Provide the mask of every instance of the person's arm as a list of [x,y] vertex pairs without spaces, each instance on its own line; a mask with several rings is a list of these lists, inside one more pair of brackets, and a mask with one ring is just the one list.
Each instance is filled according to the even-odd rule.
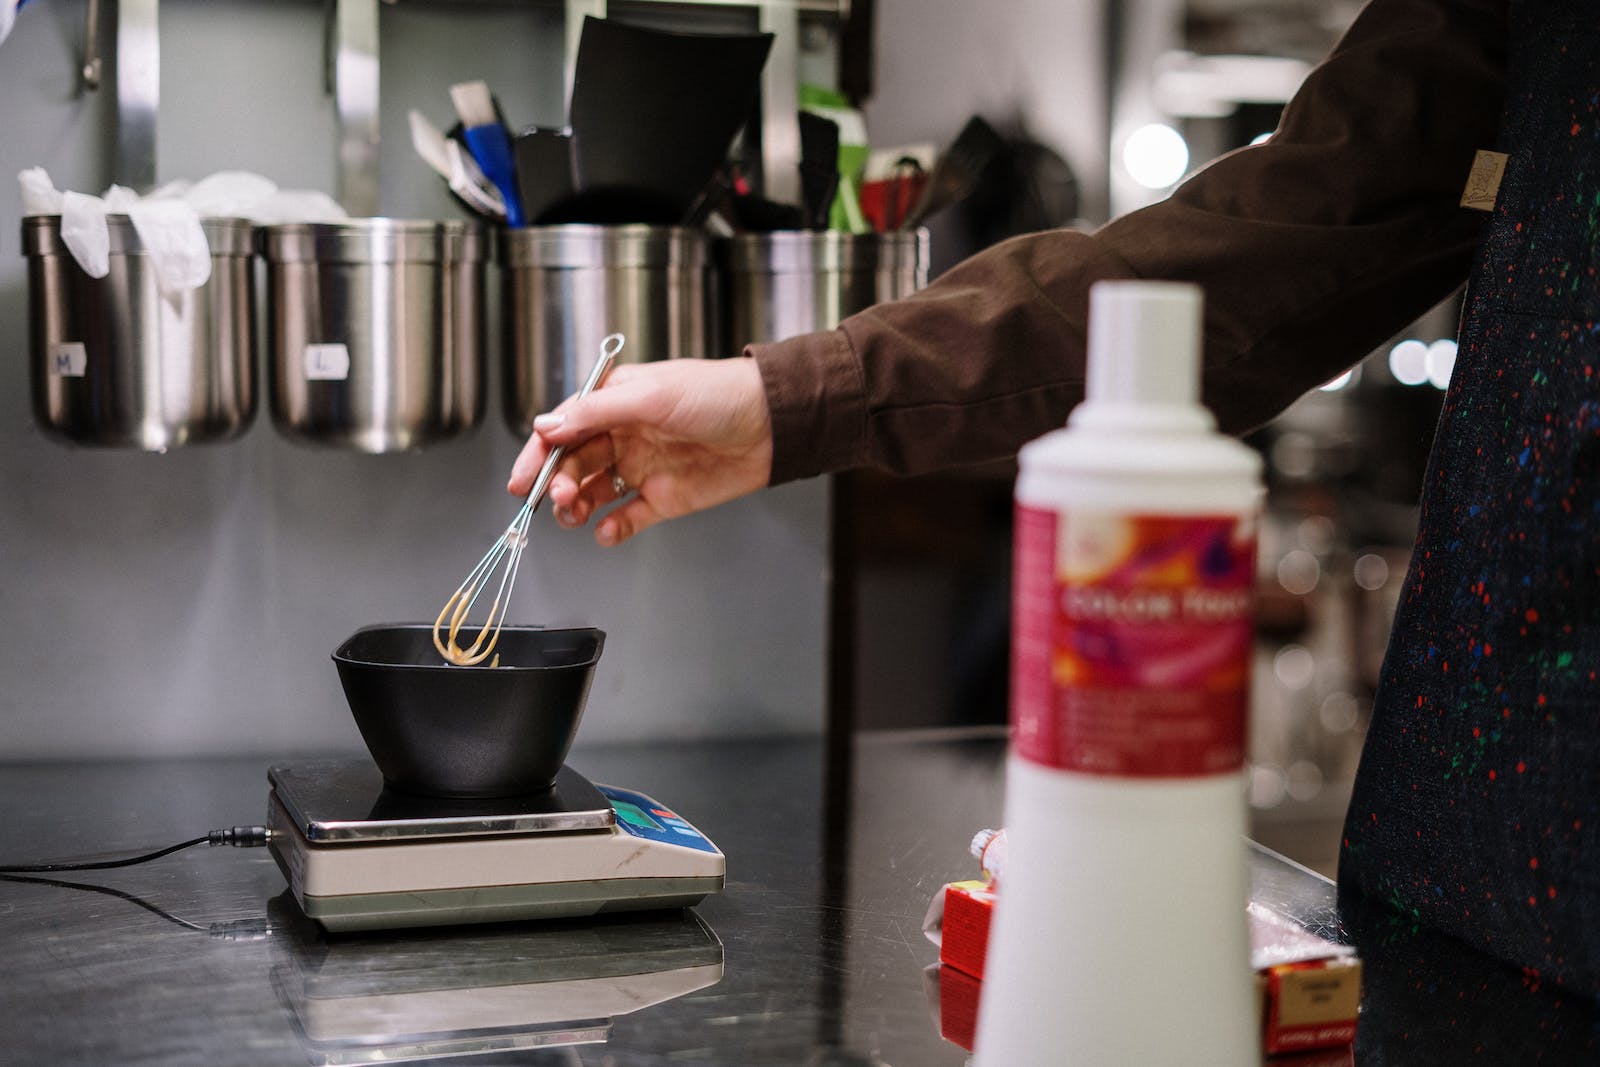
[[1206,293],[1204,396],[1226,430],[1240,433],[1273,417],[1302,393],[1334,376],[1450,293],[1465,278],[1483,215],[1457,206],[1476,149],[1493,147],[1501,113],[1506,10],[1503,0],[1374,0],[1287,107],[1278,131],[1265,144],[1228,154],[1185,183],[1167,200],[1109,223],[1094,234],[1055,232],[1016,238],[970,258],[920,293],[849,317],[838,330],[749,348],[761,371],[772,423],[771,484],[862,465],[909,473],[1012,455],[1023,443],[1061,424],[1082,395],[1088,287],[1104,278],[1152,278],[1198,282]]
[[1186,182],[1166,201],[1113,221],[1092,235],[1062,231],[1016,238],[962,262],[921,293],[869,309],[833,330],[746,348],[753,360],[682,361],[618,368],[612,384],[541,419],[516,463],[508,489],[525,495],[549,446],[572,449],[549,490],[557,516],[576,526],[621,497],[595,528],[597,541],[614,545],[653,524],[776,484],[825,472],[868,466],[909,473],[1009,456],[1025,442],[1061,425],[1082,396],[1088,289],[1101,278],[1155,278],[1198,282],[1207,292],[1204,395],[1226,430],[1242,432],[1271,418],[1307,389],[1327,380],[1448,294],[1465,276],[1482,217],[1458,206],[1474,152],[1493,145],[1501,114],[1506,0],[1374,0],[1287,108],[1279,130],[1266,144],[1229,154]]

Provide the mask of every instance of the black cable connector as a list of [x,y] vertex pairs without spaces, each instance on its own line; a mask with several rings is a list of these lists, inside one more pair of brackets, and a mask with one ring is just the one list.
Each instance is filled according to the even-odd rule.
[[259,824],[251,826],[233,826],[225,829],[213,830],[208,835],[208,842],[211,847],[224,844],[236,847],[261,847],[267,845],[273,833],[268,827]]
[[269,842],[274,833],[268,827],[260,825],[236,826],[211,831],[206,835],[144,854],[124,859],[92,862],[18,865],[0,865],[0,873],[44,873],[81,870],[98,870],[125,867],[147,862],[201,844],[215,846],[225,844],[237,847],[261,847]]

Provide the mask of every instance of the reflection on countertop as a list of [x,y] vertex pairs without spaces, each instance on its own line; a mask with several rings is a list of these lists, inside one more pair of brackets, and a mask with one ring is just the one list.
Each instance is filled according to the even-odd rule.
[[[830,764],[820,738],[576,748],[570,763],[592,779],[648,791],[691,819],[728,855],[726,889],[689,912],[363,935],[326,935],[300,917],[267,850],[188,850],[148,864],[89,876],[0,881],[0,935],[9,965],[0,977],[0,1059],[20,1063],[269,1067],[479,1054],[486,1062],[540,1065],[688,1063],[714,1065],[872,1064],[965,1065],[968,1054],[940,1036],[923,977],[939,953],[921,932],[929,902],[945,883],[976,876],[967,848],[974,830],[1000,822],[1006,737],[997,728],[867,734],[838,747],[846,759]],[[1331,882],[1257,850],[1253,864],[1256,897],[1318,931],[1352,934],[1368,972],[1357,1064],[1440,1062],[1427,1049],[1485,1049],[1481,1062],[1594,1062],[1596,1007],[1389,914],[1355,927],[1338,912]],[[8,813],[0,860],[79,860],[131,853],[257,816],[265,808],[267,759],[0,765],[0,809]],[[76,892],[52,883],[93,881],[107,892]]]
[[711,929],[691,911],[673,910],[633,915],[364,935],[329,935],[302,914],[287,892],[269,901],[268,912],[274,919],[272,986],[279,999],[290,1011],[312,1064],[392,1063],[587,1044],[605,1044],[615,1019],[715,985],[723,975],[723,948]]

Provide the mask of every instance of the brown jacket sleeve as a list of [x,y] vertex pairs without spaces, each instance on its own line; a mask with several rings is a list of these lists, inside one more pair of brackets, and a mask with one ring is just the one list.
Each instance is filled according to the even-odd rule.
[[1330,379],[1450,293],[1465,277],[1483,216],[1457,206],[1475,150],[1493,146],[1501,115],[1506,8],[1503,0],[1373,0],[1288,106],[1271,140],[1221,157],[1158,204],[1115,220],[1091,235],[1064,230],[1019,237],[969,258],[918,294],[866,310],[829,331],[747,348],[760,367],[773,420],[773,484],[862,465],[909,473],[1008,456],[1029,440],[1060,425],[1082,396],[1088,288],[1108,277],[1196,281],[1206,292],[1204,397],[1226,431],[1243,433],[1276,415],[1306,390]]

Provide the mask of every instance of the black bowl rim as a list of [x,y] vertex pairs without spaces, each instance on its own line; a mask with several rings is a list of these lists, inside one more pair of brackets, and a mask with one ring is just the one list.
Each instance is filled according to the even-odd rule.
[[502,632],[540,632],[554,634],[593,634],[596,638],[596,647],[592,657],[582,661],[557,665],[531,666],[509,665],[498,667],[483,665],[459,666],[442,660],[437,664],[405,664],[385,663],[355,658],[346,654],[346,648],[357,638],[372,631],[405,630],[433,630],[433,623],[382,623],[363,626],[339,643],[330,657],[337,663],[363,668],[377,668],[387,670],[431,672],[446,669],[453,671],[492,672],[496,674],[538,672],[589,668],[597,664],[604,648],[606,633],[599,628],[588,626],[552,627],[528,624],[508,624],[501,627]]

